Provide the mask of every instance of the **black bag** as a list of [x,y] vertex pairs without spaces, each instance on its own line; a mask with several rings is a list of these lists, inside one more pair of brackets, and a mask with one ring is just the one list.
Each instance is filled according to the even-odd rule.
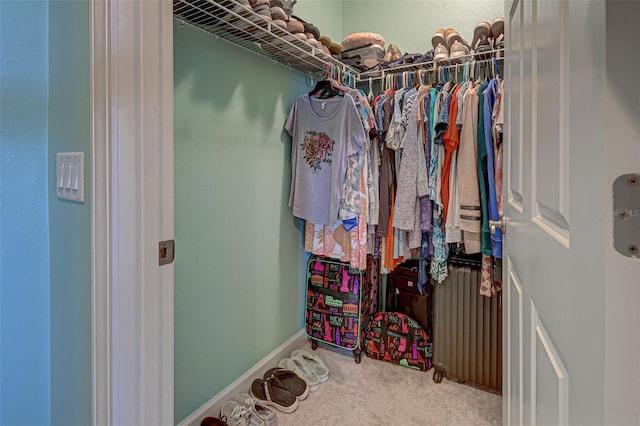
[[386,312],[401,312],[413,319],[430,335],[431,315],[431,291],[429,283],[424,284],[424,293],[421,295],[418,284],[418,262],[409,261],[400,265],[392,272],[388,275],[387,284],[387,301]]

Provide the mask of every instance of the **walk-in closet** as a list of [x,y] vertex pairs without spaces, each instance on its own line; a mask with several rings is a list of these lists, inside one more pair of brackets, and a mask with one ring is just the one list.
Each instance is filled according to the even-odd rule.
[[[600,241],[595,235],[582,239],[595,218],[575,212],[588,204],[574,181],[593,168],[598,153],[578,154],[578,139],[588,146],[605,132],[588,133],[570,114],[605,115],[586,110],[581,88],[594,87],[605,96],[603,55],[607,42],[582,40],[589,23],[625,13],[603,3],[516,1],[361,1],[173,0],[175,230],[174,351],[174,423],[193,426],[222,417],[228,424],[330,425],[517,424],[580,424],[594,414],[596,424],[605,418],[602,406],[589,403],[603,396],[589,391],[581,352],[585,350],[590,328],[601,327],[604,310],[589,293],[585,307],[596,308],[597,321],[579,308],[565,319],[561,309],[577,290],[576,277],[604,275],[604,262],[577,262],[586,245]],[[277,379],[273,367],[294,368],[298,358],[329,371],[320,384],[303,377]],[[278,406],[273,419],[262,422],[243,408],[245,395],[253,401],[264,399]],[[338,182],[322,190],[313,180],[329,166],[334,180],[336,163],[341,163]],[[301,378],[306,390],[303,397],[285,385]],[[594,379],[598,388],[605,384],[603,373]],[[286,398],[275,401],[282,388],[288,391]],[[345,108],[353,115],[336,121]]]
[[[2,0],[0,10],[0,426],[86,425],[185,426],[250,425],[640,425],[640,86],[637,82],[640,1],[616,0]],[[346,168],[339,192],[309,191],[309,184],[332,173],[334,163]],[[350,146],[333,133],[347,127],[318,124],[338,106],[349,113]],[[316,116],[299,114],[307,100]]]

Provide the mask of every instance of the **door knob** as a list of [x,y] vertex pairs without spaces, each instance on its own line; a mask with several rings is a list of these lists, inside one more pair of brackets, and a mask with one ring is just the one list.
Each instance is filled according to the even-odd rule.
[[495,234],[497,229],[500,229],[502,232],[502,234],[506,234],[507,226],[507,220],[503,215],[499,220],[495,221],[493,220],[489,220],[490,233]]

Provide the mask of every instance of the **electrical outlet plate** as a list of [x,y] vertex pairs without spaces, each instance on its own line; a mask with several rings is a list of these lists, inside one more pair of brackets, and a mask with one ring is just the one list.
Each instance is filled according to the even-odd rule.
[[80,202],[84,202],[84,152],[68,152],[66,153],[58,153],[56,159],[56,192],[58,198],[63,199]]

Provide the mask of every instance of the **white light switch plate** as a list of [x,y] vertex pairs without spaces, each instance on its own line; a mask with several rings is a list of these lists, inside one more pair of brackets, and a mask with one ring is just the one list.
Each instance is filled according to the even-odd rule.
[[56,191],[58,198],[75,201],[84,202],[84,152],[70,152],[66,153],[58,153],[56,164]]

